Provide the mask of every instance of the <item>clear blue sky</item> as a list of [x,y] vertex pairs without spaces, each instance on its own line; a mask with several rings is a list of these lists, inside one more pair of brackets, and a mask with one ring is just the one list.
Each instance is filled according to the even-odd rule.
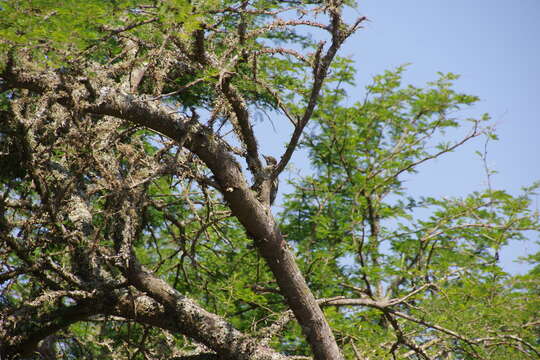
[[[419,85],[436,78],[437,71],[461,74],[456,88],[481,98],[470,114],[490,113],[496,126],[500,140],[489,145],[488,164],[500,173],[492,178],[492,187],[506,189],[516,195],[521,187],[540,179],[540,142],[538,138],[540,131],[540,0],[501,1],[497,0],[452,1],[420,0],[407,2],[398,0],[367,0],[359,2],[358,14],[349,13],[351,19],[364,14],[370,21],[347,42],[341,54],[355,58],[358,74],[359,92],[372,76],[405,63],[412,63],[405,78],[407,82]],[[486,187],[482,164],[473,151],[483,149],[483,139],[479,139],[459,151],[420,168],[420,174],[409,180],[407,187],[415,195],[460,196]],[[531,233],[531,242],[510,244],[501,255],[506,270],[516,273],[525,271],[525,266],[512,262],[518,256],[540,250],[534,242],[539,236]],[[294,159],[297,168],[307,168],[305,157],[301,154]],[[540,196],[534,206],[540,207]],[[278,125],[278,133],[284,130]],[[277,153],[275,146],[270,152]]]
[[[409,2],[394,0],[368,0],[359,2],[359,12],[371,20],[347,44],[342,54],[353,56],[357,64],[359,84],[365,84],[373,75],[400,64],[411,63],[406,80],[417,85],[433,79],[437,71],[462,74],[456,86],[461,90],[479,96],[481,100],[472,111],[477,114],[488,112],[495,123],[500,140],[489,144],[488,164],[500,173],[491,178],[493,186],[517,193],[521,187],[540,179],[540,0],[505,1],[499,0],[450,1],[420,0]],[[463,195],[484,186],[485,180],[478,157],[473,152],[483,147],[483,139],[476,142],[445,158],[421,168],[420,175],[411,179],[407,187],[414,193],[426,195]],[[523,266],[512,262],[517,256],[540,250],[534,242],[539,236],[531,233],[531,241],[527,243],[515,243],[506,248],[502,256],[505,267],[513,272],[523,272]],[[534,206],[540,207],[538,197]]]

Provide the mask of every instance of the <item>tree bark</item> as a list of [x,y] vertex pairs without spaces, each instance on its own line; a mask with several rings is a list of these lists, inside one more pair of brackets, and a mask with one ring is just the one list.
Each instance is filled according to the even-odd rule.
[[[269,207],[260,202],[248,184],[240,166],[230,153],[225,143],[207,128],[171,111],[164,106],[121,91],[112,86],[105,86],[98,84],[90,84],[95,93],[90,92],[80,83],[65,83],[55,72],[33,73],[8,66],[2,76],[11,88],[24,88],[40,93],[48,91],[67,95],[58,97],[57,101],[63,105],[72,108],[76,106],[80,112],[98,115],[108,115],[129,121],[160,133],[176,141],[197,155],[212,171],[226,201],[253,241],[274,275],[282,293],[299,323],[316,359],[320,360],[343,359],[326,319],[314,296],[310,290],[272,215]],[[76,92],[86,94],[74,105],[72,97],[66,94],[66,90],[71,93]]]

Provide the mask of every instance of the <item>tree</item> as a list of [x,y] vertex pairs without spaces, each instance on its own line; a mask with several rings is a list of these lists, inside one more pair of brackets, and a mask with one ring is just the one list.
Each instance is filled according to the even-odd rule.
[[[538,281],[535,276],[511,277],[497,265],[497,251],[510,240],[524,238],[524,230],[538,230],[538,222],[528,205],[534,186],[517,197],[490,188],[462,199],[415,199],[405,196],[402,175],[482,134],[493,136],[482,124],[487,118],[472,120],[473,132],[462,139],[430,148],[437,133],[463,124],[451,114],[477,99],[452,90],[453,74],[444,75],[425,89],[400,86],[402,68],[375,78],[364,101],[347,108],[342,84],[353,84],[354,73],[351,61],[336,56],[341,44],[360,27],[365,17],[346,25],[341,14],[349,4],[340,2],[258,1],[69,1],[61,5],[45,1],[0,1],[0,58],[0,141],[2,170],[0,186],[1,291],[0,354],[3,358],[172,358],[283,359],[309,355],[317,359],[359,358],[502,359],[539,356]],[[299,145],[309,148],[317,174],[299,179],[279,218],[274,217],[269,203],[273,187]],[[291,123],[292,131],[277,162],[260,153],[255,125],[259,114]],[[327,37],[326,43],[312,40],[309,28]],[[419,210],[433,212],[426,218],[415,216]]]

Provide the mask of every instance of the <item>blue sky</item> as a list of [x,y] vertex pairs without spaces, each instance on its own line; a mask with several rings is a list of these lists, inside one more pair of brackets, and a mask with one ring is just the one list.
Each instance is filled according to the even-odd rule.
[[[408,2],[398,1],[370,0],[360,2],[359,11],[371,20],[345,47],[343,54],[353,56],[357,64],[359,85],[363,85],[375,74],[404,63],[411,63],[406,79],[416,85],[435,78],[436,71],[456,73],[462,75],[456,86],[461,90],[479,96],[481,100],[472,110],[473,114],[490,113],[501,140],[490,144],[489,153],[490,165],[500,172],[494,179],[494,184],[514,191],[540,178],[540,142],[538,138],[540,126],[540,0],[503,1],[420,1]],[[444,165],[436,170],[450,175],[467,171],[472,178],[480,174],[476,159],[468,148],[454,156],[456,161],[444,159]],[[455,188],[453,183],[440,183],[441,187]],[[479,141],[476,148],[480,148],[483,142]],[[449,176],[460,182],[456,176]],[[457,170],[451,163],[458,165]]]
[[[521,187],[540,179],[540,38],[540,0],[504,1],[455,1],[418,0],[413,2],[393,0],[368,0],[359,2],[359,14],[367,16],[370,20],[346,45],[342,54],[351,56],[356,60],[359,86],[365,85],[373,75],[404,63],[411,63],[405,80],[417,85],[433,79],[437,71],[461,74],[456,88],[480,97],[481,101],[470,111],[473,116],[486,112],[491,115],[500,141],[490,143],[488,150],[488,165],[499,172],[492,178],[492,185],[517,194]],[[413,194],[458,196],[485,187],[485,178],[481,162],[473,151],[482,150],[484,143],[481,138],[455,153],[420,168],[420,174],[409,181],[408,188]],[[531,233],[531,242],[510,244],[501,255],[505,269],[515,272],[524,272],[525,266],[512,262],[518,256],[540,250],[534,242],[539,237]],[[533,206],[539,207],[539,197]]]
[[[482,99],[464,116],[477,116],[486,112],[490,114],[500,140],[489,144],[488,153],[488,165],[499,172],[491,179],[493,188],[506,189],[516,195],[520,188],[540,179],[540,142],[538,138],[540,131],[540,0],[502,1],[494,0],[454,1],[419,0],[408,2],[396,0],[367,0],[359,2],[358,11],[346,14],[351,20],[363,14],[370,20],[346,44],[340,54],[355,59],[357,71],[358,95],[374,75],[402,64],[410,63],[404,82],[419,85],[437,78],[437,71],[461,74],[455,88]],[[482,163],[474,150],[483,150],[484,140],[478,139],[454,153],[419,168],[420,172],[406,183],[411,194],[429,196],[462,196],[472,191],[486,188],[486,179]],[[501,256],[504,267],[514,273],[526,271],[526,266],[513,262],[517,257],[540,250],[535,243],[539,236],[531,233],[531,240],[525,243],[513,243],[504,250]],[[306,154],[299,153],[294,159],[294,165],[303,174],[308,168]],[[275,139],[263,142],[263,149],[278,155]],[[274,123],[280,136],[288,126]],[[540,208],[540,196],[533,205]],[[279,136],[281,142],[287,138]]]

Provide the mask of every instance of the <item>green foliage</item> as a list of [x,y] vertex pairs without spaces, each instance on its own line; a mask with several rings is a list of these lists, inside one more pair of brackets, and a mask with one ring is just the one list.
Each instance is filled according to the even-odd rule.
[[[524,240],[540,228],[537,214],[531,211],[531,200],[540,184],[533,184],[517,196],[492,187],[457,198],[410,197],[404,184],[422,164],[441,157],[480,135],[496,141],[497,137],[487,125],[489,115],[463,120],[460,112],[478,103],[477,97],[454,90],[458,75],[441,73],[424,87],[401,84],[405,66],[375,77],[365,91],[365,99],[348,106],[355,73],[351,59],[335,59],[313,115],[312,132],[305,135],[302,146],[309,151],[313,174],[295,179],[293,192],[285,197],[280,227],[292,249],[312,291],[321,302],[346,358],[394,359],[419,357],[414,344],[426,346],[424,351],[435,359],[520,359],[523,354],[532,358],[539,353],[540,253],[526,259],[534,268],[527,274],[512,277],[499,266],[500,249],[515,241]],[[272,274],[254,248],[251,240],[212,185],[214,179],[201,160],[165,137],[103,116],[86,116],[57,105],[44,111],[45,102],[32,92],[7,91],[0,94],[0,231],[8,218],[16,225],[1,235],[13,240],[1,261],[2,271],[27,267],[33,271],[14,275],[0,297],[0,308],[19,307],[49,291],[44,274],[71,290],[72,280],[57,273],[84,273],[97,247],[108,250],[98,255],[114,264],[117,259],[107,251],[114,248],[123,191],[140,188],[140,199],[135,199],[140,222],[133,245],[135,255],[145,267],[179,291],[248,334],[258,336],[286,315],[287,308]],[[219,0],[110,1],[0,0],[0,67],[5,67],[9,49],[25,47],[35,68],[59,69],[62,76],[97,76],[85,67],[93,63],[116,68],[117,73],[142,66],[146,72],[133,97],[161,99],[174,110],[193,117],[192,109],[210,115],[206,124],[214,136],[228,137],[220,128],[231,118],[220,90],[227,75],[234,74],[231,84],[249,109],[273,112],[286,109],[292,121],[303,113],[311,97],[313,70],[306,62],[314,61],[318,43],[306,34],[281,25],[235,43],[240,23],[249,32],[266,27],[274,20],[270,13],[290,6],[291,2],[263,0],[250,3],[255,11],[237,11],[243,4]],[[148,358],[141,348],[156,358],[179,356],[172,349],[201,350],[186,337],[124,319],[104,317],[87,318],[59,332],[56,343],[68,358]],[[288,355],[311,356],[298,323],[290,320],[271,340],[272,347]],[[78,221],[61,209],[75,203],[80,193],[91,212],[87,225],[96,231],[92,238],[79,237]],[[196,58],[195,32],[213,30],[206,50],[222,62],[215,66]],[[314,51],[303,59],[272,43]],[[112,280],[123,279],[117,288],[128,287],[117,268],[105,266]],[[335,305],[329,299],[361,299],[365,304]],[[130,59],[125,42],[138,42],[137,53]],[[106,80],[118,84],[130,77],[130,72]],[[455,133],[469,126],[470,134],[453,139]],[[37,318],[51,309],[45,306],[31,314]],[[61,296],[64,310],[75,300]],[[372,303],[395,300],[387,309]],[[308,9],[319,1],[297,2]],[[36,123],[18,121],[25,115]],[[61,101],[75,101],[71,93]]]
[[[479,119],[460,120],[456,112],[476,103],[476,97],[456,92],[452,85],[458,77],[453,74],[439,74],[439,79],[422,88],[401,85],[404,66],[374,78],[367,88],[365,100],[348,107],[340,104],[347,99],[343,91],[327,88],[315,115],[317,125],[314,132],[305,138],[304,145],[309,151],[315,174],[294,181],[295,191],[286,197],[283,215],[283,230],[294,245],[298,258],[315,294],[323,299],[337,296],[356,297],[359,293],[372,299],[399,298],[415,292],[411,301],[395,308],[418,321],[397,317],[402,334],[415,334],[411,339],[426,344],[434,340],[447,344],[428,347],[430,354],[447,353],[453,358],[518,359],[520,351],[501,345],[510,342],[505,334],[513,334],[529,344],[537,344],[538,336],[533,329],[525,326],[532,314],[528,303],[532,294],[515,285],[517,278],[505,273],[498,262],[500,250],[512,241],[526,239],[525,230],[539,230],[538,218],[531,210],[531,198],[538,185],[526,188],[521,196],[513,196],[502,190],[487,189],[461,198],[412,198],[406,192],[404,177],[415,173],[418,165],[440,157],[466,141],[484,133],[481,126],[489,118],[486,114]],[[326,311],[339,339],[369,357],[390,358],[392,351],[381,352],[373,349],[393,342],[396,335],[382,311],[367,307],[342,308]],[[472,132],[461,139],[437,144],[440,139],[449,139],[450,130],[467,124],[472,123]],[[432,324],[460,335],[455,338],[437,335],[437,329],[425,324]],[[486,128],[485,134],[495,140],[490,128]],[[410,350],[405,347],[397,352],[403,354]]]
[[[198,28],[202,15],[197,12],[198,7],[185,0],[170,0],[158,2],[157,12],[150,14],[144,11],[145,7],[154,5],[153,1],[125,0],[112,1],[106,0],[83,1],[71,0],[59,2],[52,0],[15,0],[2,0],[0,4],[0,55],[13,46],[30,48],[37,61],[48,67],[65,66],[76,57],[84,56],[91,49],[99,45],[98,52],[115,51],[114,41],[104,46],[104,41],[112,38],[116,34],[127,32],[153,41],[156,34],[142,30],[146,24],[154,22],[164,27],[180,23],[184,32],[189,33]],[[207,11],[211,8],[218,5],[218,1],[204,1],[199,5],[201,11]]]

